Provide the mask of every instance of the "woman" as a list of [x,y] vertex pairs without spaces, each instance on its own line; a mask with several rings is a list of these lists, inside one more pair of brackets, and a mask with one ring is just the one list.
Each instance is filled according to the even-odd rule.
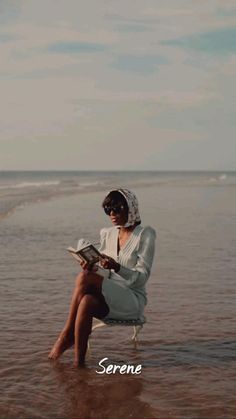
[[68,318],[64,327],[49,355],[49,359],[56,359],[68,348],[75,344],[75,366],[84,365],[88,339],[91,332],[93,316],[99,319],[107,317],[115,319],[137,319],[142,318],[144,308],[147,302],[145,284],[150,274],[154,254],[156,233],[151,227],[142,227],[138,207],[137,198],[132,192],[126,189],[111,190],[102,203],[105,213],[110,217],[113,227],[102,229],[100,233],[101,237],[101,245],[99,250],[102,254],[99,267],[92,267],[82,261],[81,266],[83,271],[78,275],[72,299]]

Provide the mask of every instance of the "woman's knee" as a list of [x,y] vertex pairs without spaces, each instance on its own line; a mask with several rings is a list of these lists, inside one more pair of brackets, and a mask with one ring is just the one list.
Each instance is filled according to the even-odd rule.
[[97,291],[101,292],[102,283],[103,279],[101,276],[96,274],[97,273],[86,271],[81,271],[77,276],[75,281],[75,285],[78,287],[81,287],[81,285],[85,285],[87,287],[91,286]]
[[90,314],[93,314],[94,310],[98,308],[97,307],[99,303],[97,299],[94,295],[90,294],[85,294],[81,299],[79,307],[80,311],[86,312]]
[[98,296],[89,294],[85,294],[81,300],[79,308],[80,313],[84,315],[87,315],[99,318],[102,318],[106,316],[109,312],[109,308],[103,296]]

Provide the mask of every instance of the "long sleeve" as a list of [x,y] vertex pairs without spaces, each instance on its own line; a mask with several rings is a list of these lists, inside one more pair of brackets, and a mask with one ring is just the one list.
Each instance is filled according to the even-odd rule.
[[144,286],[150,274],[151,269],[154,255],[155,251],[155,245],[156,233],[154,229],[150,227],[146,227],[141,234],[138,250],[137,248],[137,261],[136,265],[132,268],[127,268],[121,264],[120,269],[117,274],[124,278],[129,286],[137,288]]

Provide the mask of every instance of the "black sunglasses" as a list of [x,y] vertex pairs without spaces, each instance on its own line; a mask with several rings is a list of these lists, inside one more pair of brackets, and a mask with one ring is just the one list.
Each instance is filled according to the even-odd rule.
[[112,210],[115,214],[119,214],[125,209],[124,205],[120,204],[120,206],[118,203],[117,205],[107,206],[104,207],[104,212],[105,210],[106,215],[110,215],[110,214]]

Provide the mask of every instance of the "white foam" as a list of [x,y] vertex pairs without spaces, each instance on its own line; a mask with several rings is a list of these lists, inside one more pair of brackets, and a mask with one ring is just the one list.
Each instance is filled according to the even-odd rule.
[[0,186],[0,189],[15,189],[31,187],[35,187],[50,186],[56,185],[60,184],[60,181],[47,181],[45,182],[22,182],[17,184],[3,185]]
[[83,182],[79,183],[79,185],[81,188],[93,186],[97,186],[101,184],[101,182],[97,181],[93,181],[95,182]]

